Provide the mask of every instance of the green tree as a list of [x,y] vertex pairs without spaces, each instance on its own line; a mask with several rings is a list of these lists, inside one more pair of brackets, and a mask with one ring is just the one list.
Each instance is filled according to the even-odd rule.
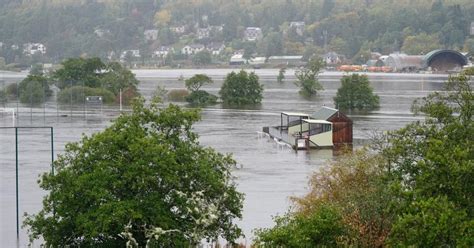
[[259,104],[262,99],[263,86],[259,82],[259,78],[254,72],[248,73],[242,69],[239,73],[232,72],[227,75],[219,93],[224,104],[233,105],[237,105]]
[[368,77],[366,75],[352,74],[343,76],[341,80],[341,86],[338,90],[334,101],[335,106],[340,109],[351,110],[357,109],[362,110],[371,110],[375,109],[379,107],[379,97],[373,93],[373,89],[370,85]]
[[208,76],[204,74],[197,74],[192,77],[188,79],[185,80],[185,85],[188,90],[192,92],[200,90],[201,87],[207,84],[212,84],[213,82],[213,80]]
[[136,91],[139,81],[136,79],[134,74],[128,69],[124,67],[118,62],[112,62],[105,65],[105,72],[100,75],[100,87],[101,87],[110,91],[116,95],[118,95],[120,90],[132,89]]
[[153,102],[149,108],[145,107],[143,100],[138,100],[133,106],[133,112],[119,116],[110,127],[89,137],[84,136],[80,142],[67,144],[64,154],[60,155],[54,165],[56,170],[55,176],[48,172],[41,177],[40,186],[49,192],[43,202],[43,208],[38,214],[27,217],[25,223],[29,228],[32,239],[43,237],[46,246],[57,247],[73,246],[90,247],[122,247],[135,244],[145,248],[147,244],[154,247],[183,247],[196,246],[202,239],[215,240],[220,237],[232,242],[241,235],[241,230],[233,223],[233,219],[241,217],[243,195],[236,190],[230,170],[237,163],[228,155],[223,155],[210,148],[205,148],[199,145],[197,136],[192,130],[192,125],[201,118],[196,110],[184,110],[174,105],[161,109]]
[[422,33],[414,36],[407,36],[404,41],[401,50],[406,53],[408,54],[415,55],[425,54],[433,50],[437,49],[441,49],[442,47],[437,36],[435,35],[427,35],[426,33]]
[[192,60],[194,64],[199,66],[211,64],[212,62],[212,57],[210,52],[206,50],[204,50],[195,54],[192,58]]
[[393,244],[393,246],[416,247],[438,247],[442,246],[453,247],[471,247],[474,243],[474,219],[468,218],[465,210],[456,208],[456,206],[445,197],[441,196],[440,197],[424,199],[412,202],[406,212],[402,214],[393,226],[388,244]]
[[204,85],[213,83],[211,78],[204,74],[197,74],[190,78],[185,80],[185,84],[187,89],[191,91],[190,95],[186,97],[186,101],[193,105],[203,106],[217,103],[217,97],[205,91],[199,89]]
[[61,89],[78,85],[81,85],[89,87],[100,87],[100,75],[102,70],[106,69],[106,65],[98,58],[69,58],[61,63],[62,68],[58,70],[53,73],[52,78],[57,81],[57,86]]
[[316,95],[319,90],[324,90],[318,80],[318,75],[320,71],[324,66],[324,62],[322,59],[313,57],[313,58],[309,60],[305,68],[302,69],[295,72],[297,80],[294,84],[301,88],[299,92],[303,97],[312,97]]
[[41,75],[29,75],[18,84],[18,90],[20,102],[25,103],[32,105],[40,104],[44,102],[51,96],[52,92],[49,87],[48,80],[47,78]]
[[285,78],[285,73],[286,69],[285,68],[281,68],[279,71],[279,73],[277,77],[277,82],[279,83],[283,83]]

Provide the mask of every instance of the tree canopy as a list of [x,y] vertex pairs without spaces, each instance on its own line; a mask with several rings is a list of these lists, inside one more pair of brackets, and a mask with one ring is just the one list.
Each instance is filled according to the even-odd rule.
[[321,58],[313,57],[308,62],[305,68],[296,71],[295,74],[297,80],[294,84],[301,88],[299,92],[303,97],[312,97],[316,95],[319,90],[324,90],[318,80],[318,75],[320,71],[324,66],[324,62]]
[[352,110],[356,109],[363,110],[372,110],[379,107],[379,97],[373,93],[373,90],[369,83],[367,75],[352,74],[343,76],[341,80],[341,86],[338,90],[336,96],[334,99],[334,103],[337,108],[347,110]]
[[201,118],[197,110],[184,110],[172,104],[166,108],[159,108],[154,102],[148,108],[141,99],[134,104],[132,113],[122,115],[115,120],[112,125],[103,131],[90,136],[85,136],[78,142],[67,144],[65,150],[54,163],[56,174],[47,173],[42,176],[40,183],[41,188],[48,191],[43,203],[43,209],[38,213],[27,217],[25,223],[29,228],[32,239],[43,238],[46,246],[57,247],[73,246],[90,247],[123,247],[127,244],[143,247],[148,244],[152,247],[187,247],[197,245],[202,239],[215,240],[220,237],[232,242],[242,234],[240,229],[233,223],[234,219],[241,217],[243,195],[237,191],[230,170],[236,163],[230,155],[223,155],[210,148],[203,147],[198,143],[197,136],[192,130],[192,125]]
[[248,73],[242,69],[239,73],[232,72],[227,75],[219,93],[224,104],[231,105],[251,105],[258,104],[262,101],[263,86],[259,82],[259,78],[254,72]]

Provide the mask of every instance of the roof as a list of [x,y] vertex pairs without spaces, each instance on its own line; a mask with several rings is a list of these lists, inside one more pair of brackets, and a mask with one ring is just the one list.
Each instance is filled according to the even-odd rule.
[[450,54],[456,57],[456,58],[462,66],[468,64],[468,60],[466,56],[465,56],[459,52],[458,51],[441,49],[437,49],[430,52],[425,55],[422,60],[423,66],[426,67],[430,66],[431,61],[437,56],[439,55],[446,54]]
[[320,120],[326,120],[328,119],[336,113],[339,111],[336,109],[324,106],[322,108],[315,112],[312,116],[312,118]]
[[310,124],[332,124],[331,122],[324,120],[308,119],[306,119],[302,121],[309,123]]
[[282,114],[290,116],[308,116],[310,115],[305,113],[291,112],[282,112]]
[[267,59],[272,60],[289,60],[287,59],[294,60],[292,59],[300,60],[304,57],[302,56],[271,56]]

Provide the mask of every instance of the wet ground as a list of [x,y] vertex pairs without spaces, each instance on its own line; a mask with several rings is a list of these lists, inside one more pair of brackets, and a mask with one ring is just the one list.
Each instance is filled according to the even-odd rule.
[[[258,137],[256,132],[261,130],[263,126],[279,124],[279,111],[294,111],[312,113],[323,105],[334,107],[332,99],[340,85],[339,80],[341,74],[329,72],[322,75],[320,79],[325,90],[315,99],[307,100],[300,97],[297,89],[292,82],[291,71],[287,72],[287,81],[282,84],[276,83],[277,70],[257,70],[264,85],[264,99],[261,106],[252,110],[224,109],[218,105],[202,110],[202,121],[195,125],[195,130],[200,136],[201,145],[213,147],[220,152],[233,154],[240,166],[233,172],[240,191],[245,193],[243,217],[239,222],[245,233],[249,245],[253,229],[272,226],[272,216],[284,213],[290,205],[289,196],[300,196],[307,192],[307,182],[312,173],[328,163],[333,157],[333,150],[298,151],[278,148],[272,141]],[[368,113],[347,113],[354,120],[354,138],[359,143],[368,139],[373,132],[391,130],[400,128],[411,122],[423,119],[410,113],[410,106],[416,98],[425,96],[435,90],[440,90],[445,76],[410,74],[371,74],[370,78],[376,94],[380,95],[381,109]],[[17,126],[53,126],[55,154],[62,153],[66,142],[77,141],[83,134],[90,134],[104,129],[119,112],[117,107],[89,108],[85,114],[83,106],[76,106],[72,112],[68,106],[58,109],[55,103],[50,102],[42,108],[29,109],[18,104],[19,116]],[[41,200],[44,193],[39,188],[36,182],[39,174],[49,170],[51,158],[49,130],[37,129],[21,129],[19,135],[19,191],[20,217],[26,212],[35,214],[41,207]],[[16,245],[15,180],[15,142],[14,129],[0,129],[0,183],[1,187],[0,206],[0,247],[11,247]],[[184,88],[184,82],[176,80],[182,75],[187,78],[195,73],[207,73],[214,77],[216,83],[203,88],[216,95],[228,70],[170,70],[165,72],[161,71],[134,71],[141,82],[139,89],[145,97],[151,96],[151,92],[159,85],[169,89]],[[0,78],[4,82],[20,80],[21,75],[3,73]],[[11,116],[7,114],[0,114],[0,126],[12,126]],[[21,230],[20,243],[22,247],[27,245],[26,230]],[[5,107],[17,108],[17,103],[9,103]]]

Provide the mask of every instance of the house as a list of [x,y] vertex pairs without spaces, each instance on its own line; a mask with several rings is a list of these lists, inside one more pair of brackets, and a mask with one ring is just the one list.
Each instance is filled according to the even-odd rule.
[[130,56],[132,58],[139,58],[141,57],[140,52],[139,50],[127,50],[123,51],[120,57],[120,61],[125,62],[128,56]]
[[216,26],[209,26],[209,28],[211,31],[212,32],[217,32],[215,33],[223,32],[223,25],[218,25]]
[[94,34],[98,35],[96,36],[100,38],[101,38],[110,33],[110,31],[105,29],[97,28],[94,30]]
[[192,45],[187,45],[182,48],[181,51],[182,54],[191,55],[195,54],[204,50],[205,48],[205,46],[201,44],[190,44]]
[[46,54],[46,46],[40,43],[27,43],[23,45],[24,49],[24,51],[23,49],[24,54],[29,55],[41,54],[42,55]]
[[229,65],[242,65],[246,63],[247,62],[246,59],[244,59],[242,54],[236,54],[232,56],[229,62]]
[[225,45],[222,43],[210,43],[206,48],[211,54],[216,56],[221,54],[224,50],[225,49]]
[[290,24],[290,28],[294,29],[299,36],[303,36],[305,28],[305,22],[291,22]]
[[247,27],[245,31],[244,32],[244,39],[248,41],[255,41],[259,40],[264,37],[263,36],[262,30],[258,27]]
[[158,30],[156,29],[148,29],[150,30],[145,30],[144,33],[145,40],[150,41],[154,41],[158,39]]
[[183,34],[185,31],[185,26],[181,25],[183,26],[178,26],[170,27],[170,30],[175,33],[178,34]]
[[251,58],[248,62],[253,68],[259,68],[265,64],[266,60],[266,58],[264,57],[253,57],[255,58]]
[[210,36],[210,28],[198,28],[196,34],[198,39],[200,39],[209,38]]
[[166,57],[169,53],[173,53],[174,51],[175,50],[171,47],[166,46],[162,46],[153,52],[152,58],[153,57],[158,58],[162,58]]
[[11,49],[14,50],[18,50],[19,48],[20,47],[16,44],[12,44],[14,45],[11,45]]
[[323,60],[324,60],[326,64],[330,65],[341,64],[345,59],[346,58],[342,55],[340,55],[335,52],[329,52],[324,55],[323,56]]
[[289,66],[287,65],[298,66],[303,65],[304,63],[302,59],[304,57],[299,55],[297,56],[270,56],[268,59],[268,63],[275,65],[284,65]]

